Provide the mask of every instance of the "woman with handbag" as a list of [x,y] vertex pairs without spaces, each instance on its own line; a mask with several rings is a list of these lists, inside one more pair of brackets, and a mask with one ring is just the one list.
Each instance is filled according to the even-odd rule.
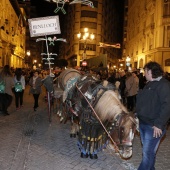
[[34,111],[36,111],[39,106],[38,103],[39,96],[42,90],[41,91],[42,82],[40,76],[39,78],[39,73],[36,69],[33,73],[33,75],[30,79],[29,84],[31,86],[30,89],[30,94],[33,94],[34,100]]

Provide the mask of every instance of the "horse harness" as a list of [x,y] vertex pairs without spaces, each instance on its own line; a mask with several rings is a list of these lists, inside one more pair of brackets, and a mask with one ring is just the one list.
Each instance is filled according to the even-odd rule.
[[115,145],[121,146],[125,146],[125,144],[127,147],[132,147],[132,145],[127,145],[125,143],[126,142],[130,142],[129,141],[125,141],[125,142],[122,140],[123,137],[124,127],[121,127],[120,125],[122,121],[124,116],[126,116],[126,113],[122,113],[118,115],[117,115],[115,119],[112,123],[112,126],[110,128],[111,130],[109,132],[111,135],[113,131],[117,131],[119,142],[114,142],[117,144]]

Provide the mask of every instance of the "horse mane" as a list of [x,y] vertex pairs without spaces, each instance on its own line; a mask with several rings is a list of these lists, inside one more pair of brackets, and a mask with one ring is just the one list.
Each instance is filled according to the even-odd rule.
[[101,120],[103,122],[107,120],[110,121],[114,120],[116,117],[117,116],[123,112],[128,113],[127,109],[126,109],[120,101],[118,97],[117,93],[112,90],[107,90],[101,97],[94,108],[95,111]]

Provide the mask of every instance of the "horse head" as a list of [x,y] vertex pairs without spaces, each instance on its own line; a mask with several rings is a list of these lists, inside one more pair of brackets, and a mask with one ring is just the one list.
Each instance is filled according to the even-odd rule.
[[121,157],[126,159],[132,156],[132,144],[134,137],[134,132],[135,134],[137,122],[134,116],[129,114],[127,110],[120,101],[117,95],[114,91],[110,90],[108,90],[102,95],[97,104],[95,107],[95,111],[99,117],[102,122],[109,122],[109,124],[107,128],[108,132],[110,135],[109,136],[113,144],[116,145],[117,149],[118,150]]
[[128,113],[122,112],[122,113],[118,115],[112,123],[112,127],[111,125],[112,130],[110,131],[110,135],[113,140],[115,144],[118,148],[119,153],[121,157],[126,159],[131,157],[132,155],[132,147],[134,136],[136,130],[137,122],[133,115],[129,115]]

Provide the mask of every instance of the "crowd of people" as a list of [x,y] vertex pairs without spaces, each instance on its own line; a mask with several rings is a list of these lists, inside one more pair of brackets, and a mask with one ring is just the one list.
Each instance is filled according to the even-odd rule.
[[118,90],[121,97],[122,102],[126,107],[127,105],[127,109],[132,112],[135,110],[136,96],[139,90],[144,88],[142,87],[144,87],[146,83],[146,79],[144,75],[140,72],[141,71],[136,69],[132,71],[122,70],[118,72],[114,71],[115,72],[109,72],[108,74],[107,70],[100,70],[99,72],[95,72],[92,70],[90,70],[90,73],[94,75],[99,79],[102,80],[106,80],[116,86],[117,90]]
[[30,87],[29,93],[33,95],[34,100],[34,104],[33,108],[35,112],[38,107],[38,99],[41,92],[42,80],[41,76],[39,76],[39,71],[37,70],[24,69],[18,68],[14,69],[9,67],[9,65],[5,65],[0,72],[0,111],[5,115],[3,116],[10,115],[8,109],[12,102],[13,98],[14,95],[15,97],[15,103],[16,109],[17,111],[21,109],[23,106],[23,99],[25,87],[27,85],[31,86]]
[[[15,100],[16,110],[19,110],[22,106],[23,108],[23,100],[24,90],[26,85],[30,85],[30,94],[33,94],[34,100],[34,110],[36,111],[38,107],[38,101],[39,95],[41,92],[42,81],[40,81],[46,77],[46,76],[50,74],[50,70],[41,70],[23,69],[19,68],[15,69],[11,68],[7,65],[0,71],[1,72],[0,77],[1,79],[5,77],[6,85],[7,83],[5,93],[0,95],[6,95],[6,98],[8,98],[8,102],[2,101],[9,104],[1,106],[0,105],[0,109],[4,111],[2,112],[6,115],[8,115],[7,106],[11,104],[13,93],[15,97]],[[132,71],[122,70],[118,72],[114,71],[109,73],[107,69],[103,69],[103,67],[99,67],[101,68],[97,72],[92,69],[87,72],[102,80],[106,80],[111,83],[114,84],[121,97],[120,98],[122,102],[127,108],[130,112],[135,112],[136,98],[136,96],[141,89],[143,89],[147,81],[144,75],[140,71],[140,70],[135,69]],[[51,71],[53,75],[54,79],[59,76],[63,69],[56,67],[55,69]],[[18,83],[16,82],[21,82],[22,86],[22,91],[20,91],[16,92],[14,88],[15,88],[15,83]],[[163,76],[168,80],[170,81],[170,77],[168,73],[166,72]],[[84,72],[81,73],[84,74]]]
[[[166,131],[166,127],[167,123],[170,118],[170,78],[169,73],[164,73],[161,67],[158,63],[154,62],[148,62],[144,67],[144,74],[137,70],[129,71],[123,70],[119,72],[113,71],[115,72],[110,73],[106,70],[98,70],[100,71],[89,70],[88,73],[93,75],[102,80],[106,80],[111,83],[115,85],[116,88],[120,95],[120,99],[130,112],[135,113],[139,120],[139,127],[141,140],[143,147],[143,157],[140,165],[138,170],[154,170],[156,153],[160,142]],[[23,99],[25,86],[29,84],[30,88],[29,93],[33,95],[34,103],[33,108],[35,112],[39,106],[38,102],[41,92],[42,80],[52,72],[48,70],[40,70],[42,71],[17,68],[15,70],[9,67],[9,65],[5,65],[0,72],[0,108],[1,112],[5,115],[9,115],[8,108],[12,102],[14,93],[15,98],[15,102],[16,110],[19,110],[23,105]],[[52,73],[54,79],[59,76],[62,71],[60,68],[56,68]]]

